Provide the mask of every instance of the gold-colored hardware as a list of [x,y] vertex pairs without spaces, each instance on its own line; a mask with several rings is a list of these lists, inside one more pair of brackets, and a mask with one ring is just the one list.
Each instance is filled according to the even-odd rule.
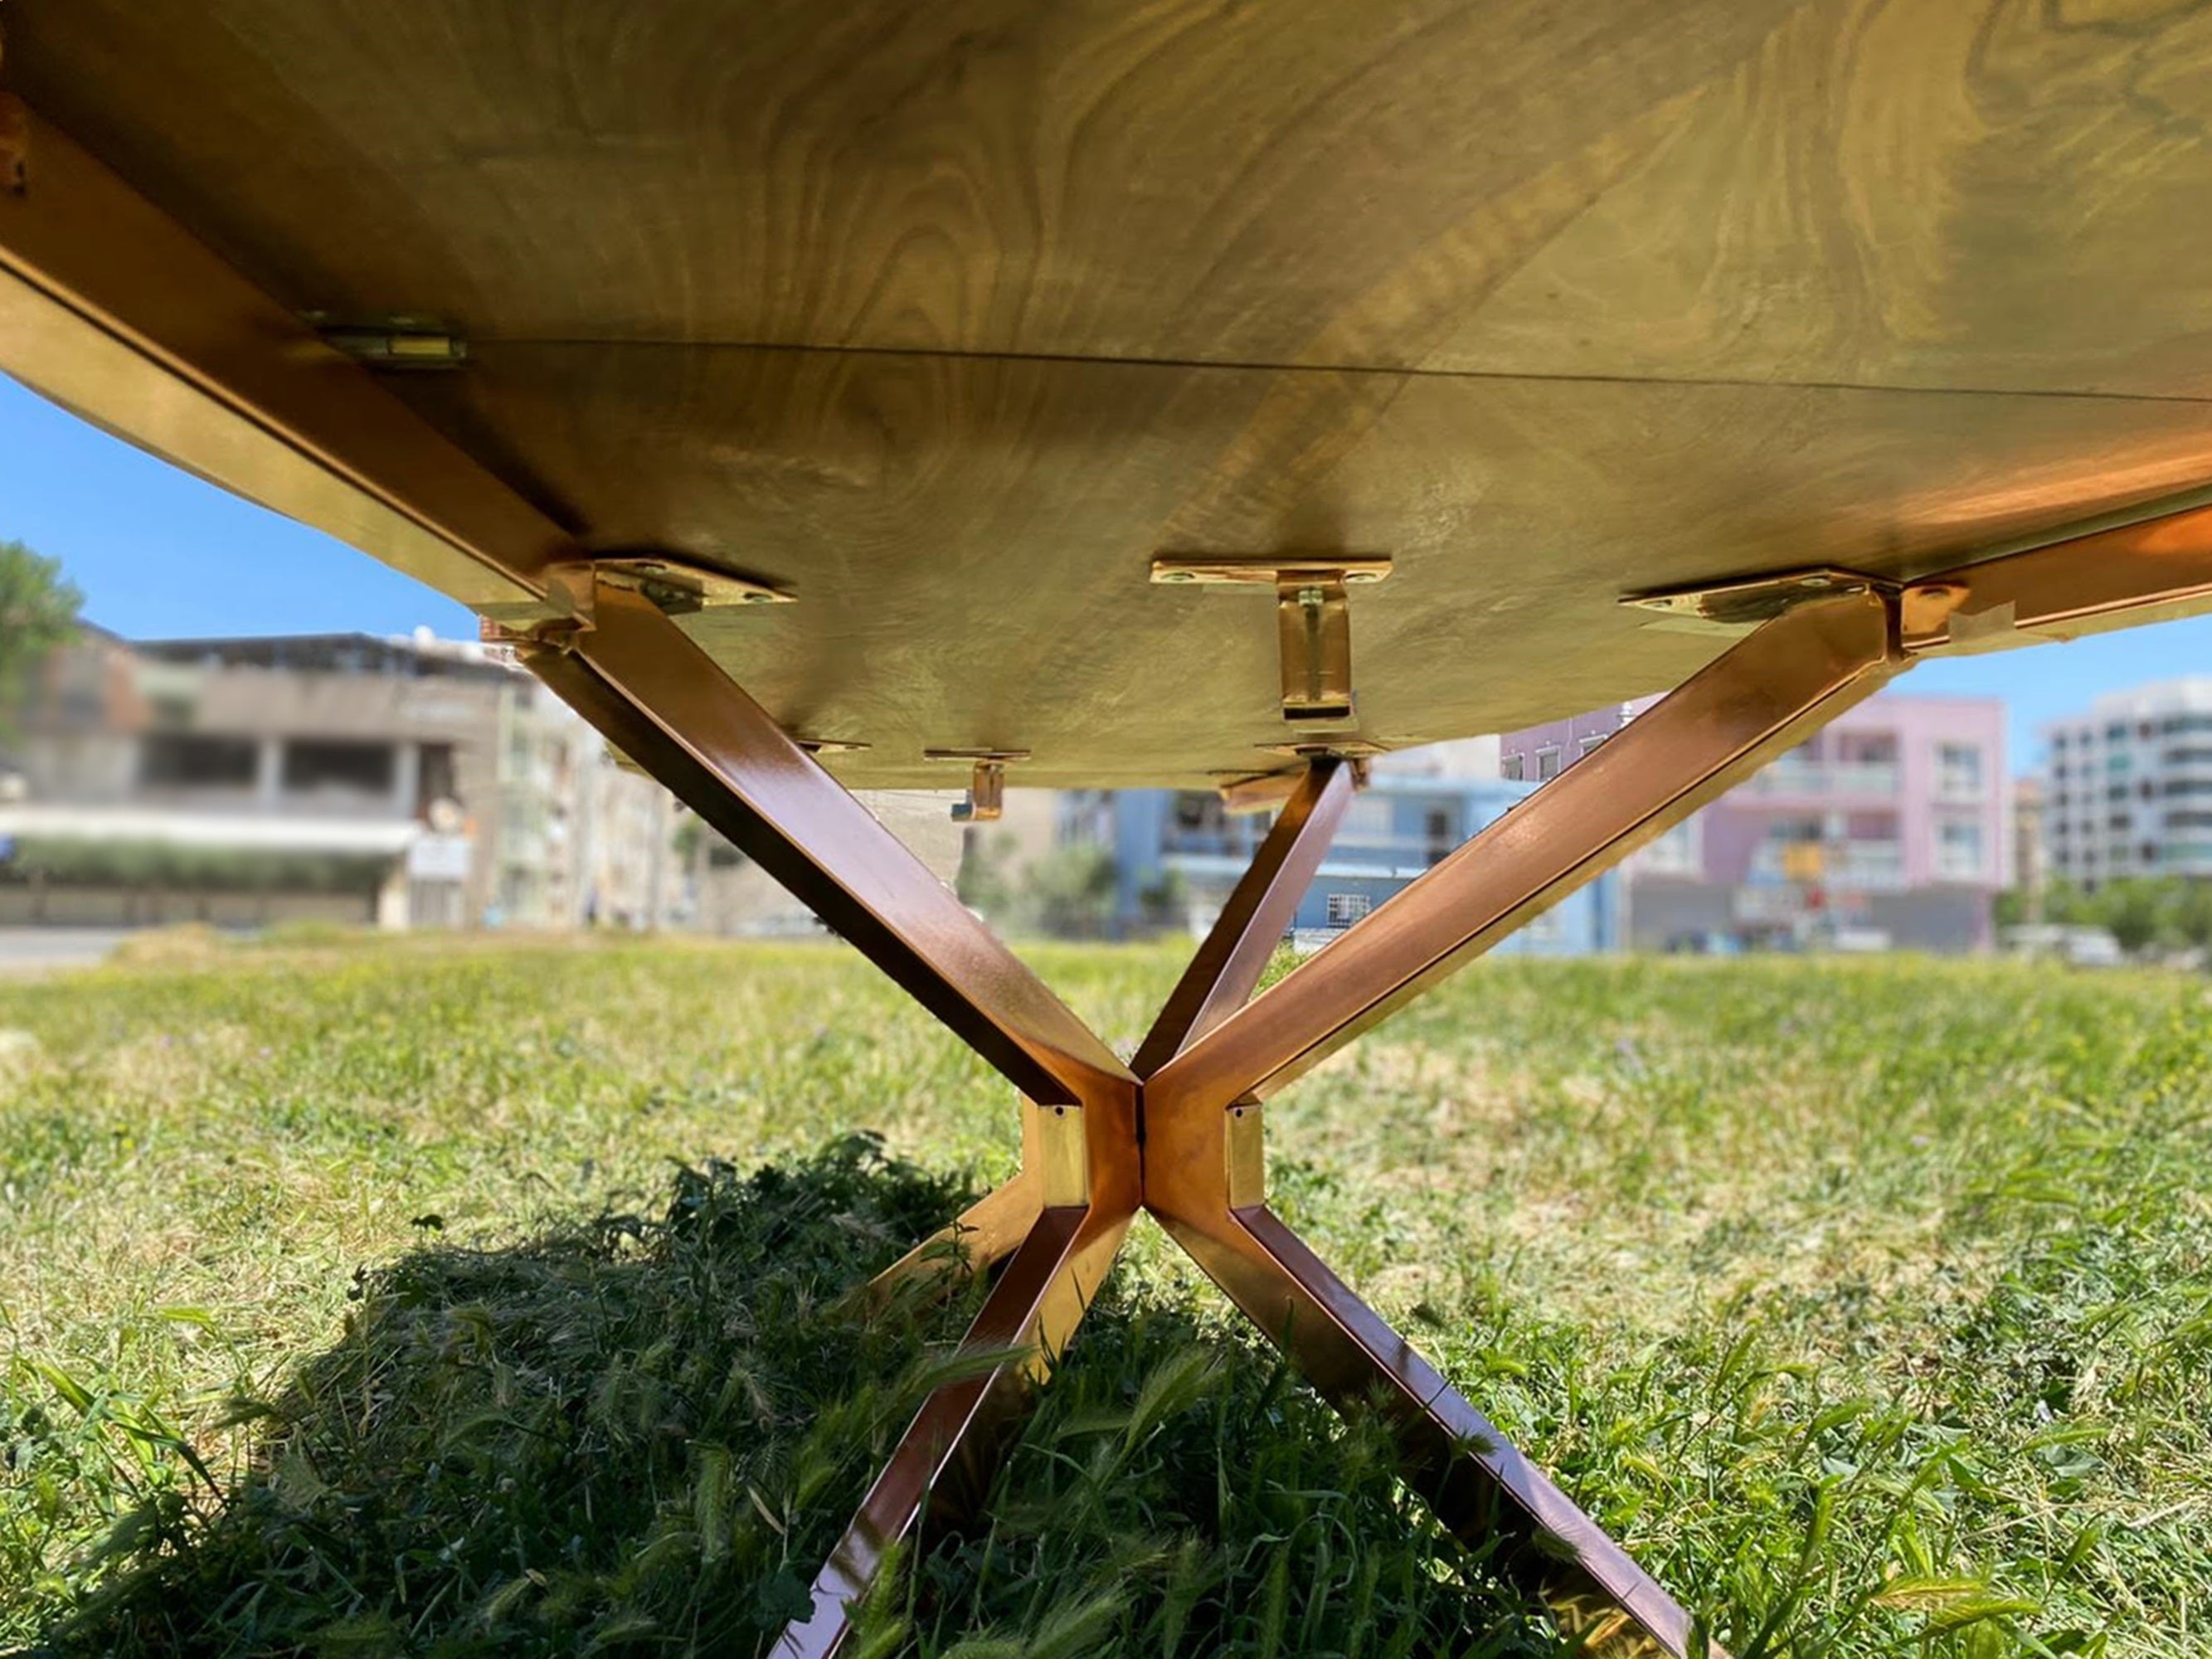
[[933,748],[923,750],[927,760],[968,762],[971,767],[969,799],[952,806],[951,816],[958,822],[987,822],[999,820],[1003,812],[1005,766],[1008,763],[1029,759],[1028,750],[960,749]]
[[1251,814],[1271,810],[1285,802],[1297,790],[1305,775],[1303,769],[1286,769],[1282,771],[1224,776],[1215,786],[1224,811],[1232,815]]
[[1381,556],[1272,556],[1246,561],[1161,556],[1152,561],[1151,580],[1159,585],[1271,586],[1276,592],[1283,718],[1291,720],[1339,719],[1351,715],[1354,704],[1346,586],[1378,583],[1390,574],[1391,560]]
[[1227,1205],[1232,1211],[1264,1204],[1266,1194],[1262,1107],[1254,1102],[1229,1107],[1226,1135]]
[[750,605],[793,603],[794,596],[768,583],[741,575],[684,556],[656,553],[625,553],[596,556],[590,567],[603,580],[637,590],[668,615],[682,615]]
[[1352,734],[1317,734],[1308,739],[1280,744],[1256,745],[1265,751],[1309,762],[1320,758],[1367,759],[1389,752],[1388,744]]
[[1040,1104],[1023,1100],[1024,1169],[1036,1170],[1041,1181],[1041,1203],[1047,1207],[1085,1205],[1090,1198],[1085,1123],[1081,1107],[1066,1104]]
[[1908,649],[1916,648],[1918,642],[1947,632],[1951,621],[1971,596],[1968,586],[1961,581],[1939,580],[1907,585],[1899,595],[1899,634]]
[[1893,585],[1860,573],[1826,567],[1814,567],[1697,586],[1651,591],[1626,596],[1620,601],[1624,606],[1655,613],[1660,619],[1649,625],[1673,631],[1710,634],[1725,637],[1737,637],[1802,603],[1851,593],[1893,590]]
[[1162,555],[1155,557],[1151,565],[1151,581],[1157,585],[1206,585],[1274,587],[1282,581],[1297,580],[1335,580],[1348,585],[1373,585],[1389,576],[1394,564],[1388,556],[1342,554],[1259,556],[1249,559]]
[[810,754],[819,756],[866,751],[872,745],[864,741],[803,737],[797,737],[793,740]]
[[371,317],[341,317],[320,311],[305,313],[303,319],[329,347],[372,368],[410,370],[459,368],[466,365],[470,356],[467,342],[454,333],[442,319],[424,314],[393,313]]
[[1341,576],[1332,573],[1324,576],[1285,575],[1279,578],[1277,613],[1281,672],[1281,702],[1284,719],[1295,720],[1341,719],[1351,715],[1353,705],[1348,605]]

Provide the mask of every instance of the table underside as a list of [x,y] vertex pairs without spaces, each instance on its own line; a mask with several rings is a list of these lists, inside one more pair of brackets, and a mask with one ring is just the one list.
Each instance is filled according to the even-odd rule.
[[[370,8],[325,0],[10,0],[1,82],[294,313],[354,325],[426,317],[468,342],[465,368],[380,376],[389,391],[589,551],[672,551],[776,585],[798,603],[692,618],[692,635],[793,734],[868,745],[824,759],[859,786],[958,785],[927,748],[1026,750],[1015,783],[1200,784],[1281,763],[1273,617],[1258,596],[1151,586],[1155,554],[1383,553],[1394,574],[1352,600],[1357,714],[1329,733],[1394,747],[1512,727],[1676,684],[1723,644],[1620,608],[1624,593],[1818,562],[1911,577],[2182,496],[2212,479],[2212,9],[2192,7],[1705,3],[1054,5],[437,0]],[[88,408],[128,434],[174,452],[147,422]],[[317,518],[246,473],[223,481]]]

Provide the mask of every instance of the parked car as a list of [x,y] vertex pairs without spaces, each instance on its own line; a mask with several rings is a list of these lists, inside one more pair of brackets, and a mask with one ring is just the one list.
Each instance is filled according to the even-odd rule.
[[2091,968],[2118,966],[2125,962],[2125,954],[2110,929],[2090,926],[2040,923],[2015,925],[2002,931],[2001,944],[2006,954],[2035,959],[2059,960],[2075,967]]

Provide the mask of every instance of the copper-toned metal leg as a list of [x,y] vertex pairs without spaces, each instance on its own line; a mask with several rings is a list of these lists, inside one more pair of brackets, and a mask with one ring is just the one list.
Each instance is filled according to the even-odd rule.
[[1131,1066],[1140,1079],[1151,1075],[1193,1040],[1210,1030],[1249,1000],[1335,833],[1355,789],[1352,767],[1333,757],[1316,760],[1290,798],[1138,1050]]
[[1692,1634],[1687,1614],[1265,1208],[1261,1095],[1279,1086],[1531,915],[1695,809],[1899,671],[1893,595],[1863,592],[1809,601],[1768,623],[1595,753],[1468,843],[1267,994],[1194,1038],[1144,1077],[1145,1204],[1330,1399],[1348,1405],[1379,1395],[1399,1431],[1412,1477],[1455,1530],[1491,1539],[1504,1570],[1544,1597],[1563,1625],[1595,1652],[1684,1655]]
[[1407,1477],[1454,1533],[1471,1543],[1490,1541],[1499,1573],[1543,1601],[1565,1632],[1606,1659],[1654,1659],[1687,1653],[1692,1623],[1683,1609],[1395,1331],[1339,1280],[1277,1217],[1261,1206],[1217,1213],[1201,1222],[1178,1217],[1167,1224],[1189,1253],[1332,1403],[1346,1411],[1376,1405],[1386,1413],[1401,1445]]
[[[880,1306],[899,1288],[912,1291],[917,1280],[933,1277],[943,1290],[987,1270],[1015,1249],[1031,1231],[1043,1207],[1083,1205],[1090,1191],[1090,1171],[1094,1160],[1108,1167],[1116,1163],[1115,1148],[1094,1148],[1085,1144],[1087,1122],[1067,1109],[1021,1103],[1022,1168],[1013,1178],[978,1201],[872,1279],[861,1293],[866,1302]],[[1128,1178],[1133,1172],[1124,1167],[1116,1202],[1134,1202]],[[1134,1155],[1120,1148],[1119,1164],[1130,1165]]]
[[1607,743],[1447,858],[1270,990],[1192,1042],[1146,1080],[1147,1121],[1167,1103],[1194,1100],[1212,1108],[1276,1091],[1527,920],[1675,823],[1893,678],[1905,664],[1895,646],[1894,597],[1865,592],[1806,603],[1763,626]]
[[781,1659],[827,1659],[839,1650],[850,1629],[850,1610],[868,1591],[888,1551],[908,1534],[933,1500],[950,1497],[957,1509],[981,1496],[1012,1414],[1066,1345],[1117,1252],[1130,1215],[1095,1206],[1089,1209],[1048,1207],[1015,1253],[962,1344],[963,1352],[1009,1355],[986,1374],[946,1385],[930,1396],[901,1440],[813,1585],[811,1613],[787,1628],[775,1651]]
[[539,646],[529,653],[531,668],[605,733],[945,1022],[1033,1100],[1079,1103],[1134,1084],[1126,1067],[972,913],[758,707],[676,624],[640,592],[600,581],[591,589],[592,624],[564,649]]
[[988,1270],[1014,1250],[1036,1225],[1042,1209],[1040,1181],[1026,1169],[970,1206],[960,1217],[931,1236],[881,1272],[862,1289],[866,1304],[880,1307],[901,1291],[913,1291],[923,1279],[933,1279],[944,1289]]

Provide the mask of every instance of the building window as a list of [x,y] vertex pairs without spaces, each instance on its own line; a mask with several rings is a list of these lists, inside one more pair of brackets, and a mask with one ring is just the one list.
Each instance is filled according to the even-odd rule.
[[1175,828],[1182,831],[1216,834],[1224,832],[1228,826],[1228,817],[1225,805],[1215,793],[1184,791],[1175,797],[1172,813]]
[[1325,916],[1328,927],[1337,928],[1348,927],[1368,914],[1372,907],[1369,896],[1362,893],[1331,893],[1326,896]]
[[1983,829],[1978,823],[1969,821],[1947,822],[1941,826],[1938,850],[1938,872],[1948,877],[1969,878],[1982,876],[1984,869]]
[[387,796],[392,793],[396,776],[396,757],[392,744],[327,740],[295,740],[285,744],[282,769],[283,787],[289,793],[337,792]]
[[1579,756],[1586,756],[1605,742],[1607,735],[1601,733],[1583,737],[1579,741],[1578,750]]
[[1955,799],[1977,799],[1984,793],[1983,751],[1979,745],[1945,743],[1937,746],[1938,792],[1943,798]]
[[1694,815],[1654,840],[1635,855],[1636,867],[1642,873],[1692,876],[1701,872],[1702,853],[1699,833],[1700,817]]
[[1536,750],[1537,781],[1543,781],[1556,777],[1560,770],[1560,750],[1555,746]]
[[258,744],[250,738],[173,732],[149,734],[142,739],[139,750],[139,780],[142,786],[153,788],[250,788],[255,781]]
[[457,774],[454,747],[451,743],[424,743],[417,752],[417,799],[420,808],[426,811],[434,802],[458,800]]
[[1427,862],[1432,866],[1440,861],[1455,848],[1458,838],[1454,833],[1453,815],[1446,807],[1431,807],[1425,814],[1425,825]]
[[1524,780],[1524,757],[1516,754],[1504,757],[1502,762],[1502,775],[1508,781],[1520,781]]

